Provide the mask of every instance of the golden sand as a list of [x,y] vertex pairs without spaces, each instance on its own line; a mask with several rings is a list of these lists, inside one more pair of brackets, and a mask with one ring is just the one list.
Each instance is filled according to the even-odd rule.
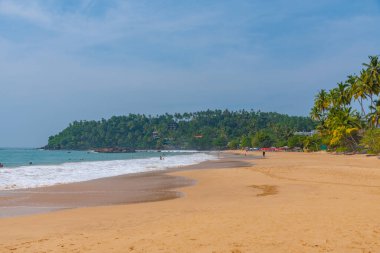
[[199,181],[196,185],[179,189],[186,195],[181,198],[157,202],[112,206],[82,208],[21,217],[0,219],[0,252],[162,252],[227,252],[231,253],[256,252],[326,252],[359,253],[380,252],[380,161],[377,157],[353,156],[342,156],[319,153],[267,153],[267,158],[251,161],[256,165],[245,168],[232,168],[197,170],[175,172],[175,176],[183,176]]

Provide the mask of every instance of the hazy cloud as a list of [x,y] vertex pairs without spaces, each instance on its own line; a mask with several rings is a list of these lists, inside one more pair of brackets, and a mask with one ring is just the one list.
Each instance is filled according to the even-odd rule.
[[36,146],[45,144],[48,136],[64,128],[70,121],[78,119],[94,119],[133,112],[146,113],[156,113],[197,110],[210,108],[257,109],[307,115],[315,92],[321,88],[330,88],[351,73],[359,71],[361,62],[366,61],[368,55],[379,54],[380,35],[377,30],[380,22],[378,1],[346,1],[340,0],[308,1],[294,0],[256,1],[248,0],[228,1],[210,0],[204,1],[88,0],[69,1],[49,0],[36,0],[20,1],[0,0],[0,80],[2,103],[0,114],[8,124],[0,124],[0,146]]

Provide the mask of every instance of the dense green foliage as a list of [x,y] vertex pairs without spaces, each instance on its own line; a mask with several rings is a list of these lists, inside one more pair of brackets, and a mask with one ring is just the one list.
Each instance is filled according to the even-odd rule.
[[350,75],[345,82],[338,83],[337,87],[329,91],[322,90],[315,96],[315,104],[311,111],[311,117],[319,122],[318,128],[321,140],[333,150],[342,151],[356,151],[364,148],[374,153],[377,147],[373,145],[380,142],[378,135],[372,134],[378,131],[380,124],[380,62],[378,56],[369,56],[369,63],[363,63],[363,68],[359,75]]
[[197,149],[202,150],[231,148],[248,147],[268,147],[274,145],[286,145],[288,140],[295,131],[309,131],[315,128],[315,124],[310,118],[284,115],[276,113],[270,113],[250,111],[243,111],[234,112],[226,110],[210,110],[193,113],[168,114],[153,116],[130,114],[126,116],[114,116],[107,120],[95,121],[75,121],[60,133],[50,137],[46,149],[87,149],[103,147],[128,147],[138,149],[167,149],[171,148],[184,149]]
[[361,140],[361,145],[362,145],[369,150],[367,151],[372,154],[379,154],[380,152],[380,129],[370,129],[366,131],[362,139]]

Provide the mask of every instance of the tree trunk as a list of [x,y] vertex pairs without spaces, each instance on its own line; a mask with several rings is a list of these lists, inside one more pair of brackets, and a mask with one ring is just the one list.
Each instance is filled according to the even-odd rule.
[[363,104],[363,100],[361,97],[359,101],[361,108],[362,112],[362,116],[365,116],[365,110]]

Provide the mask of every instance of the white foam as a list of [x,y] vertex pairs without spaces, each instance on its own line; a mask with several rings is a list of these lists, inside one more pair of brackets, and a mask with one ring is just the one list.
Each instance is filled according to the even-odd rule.
[[195,164],[209,160],[217,159],[215,156],[203,153],[197,153],[196,154],[169,156],[162,160],[156,157],[143,159],[117,160],[107,161],[86,162],[66,163],[58,165],[43,165],[25,166],[13,168],[4,168],[0,169],[0,190],[4,190],[30,188],[59,184],[86,181],[94,179],[141,172],[164,170],[164,169]]

